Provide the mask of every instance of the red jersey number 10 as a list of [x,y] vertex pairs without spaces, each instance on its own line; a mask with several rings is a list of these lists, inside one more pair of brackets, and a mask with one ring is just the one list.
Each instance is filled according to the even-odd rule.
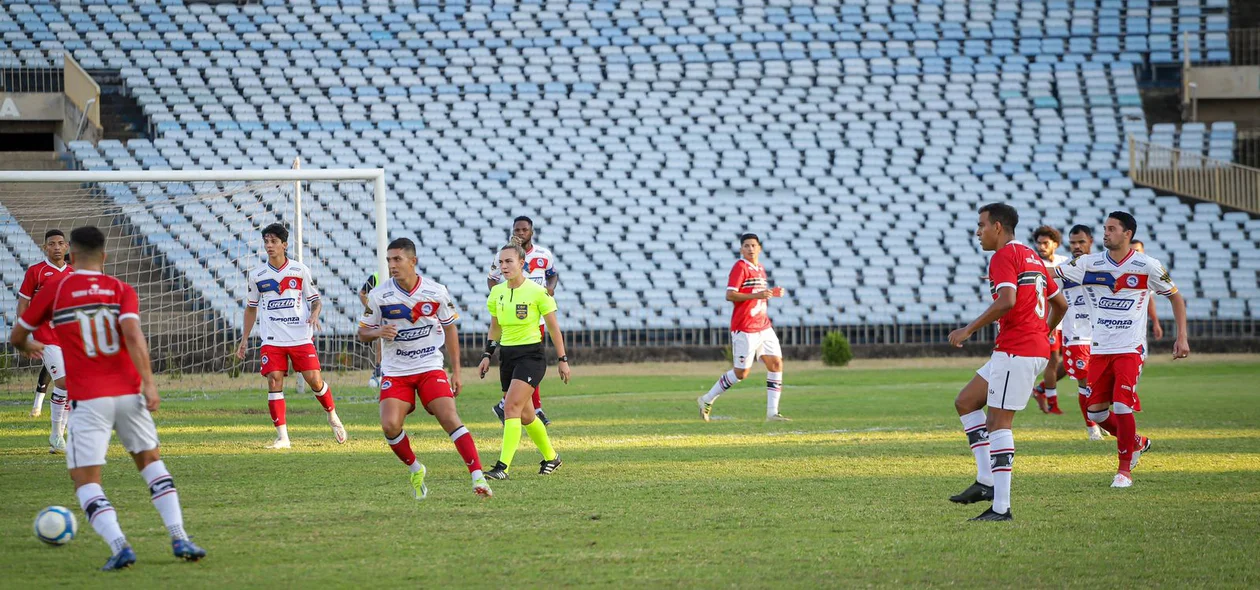
[[105,308],[101,308],[90,312],[80,311],[75,311],[75,317],[80,327],[85,352],[88,357],[94,358],[100,355],[109,356],[119,353],[121,346],[121,341],[118,331],[117,313]]

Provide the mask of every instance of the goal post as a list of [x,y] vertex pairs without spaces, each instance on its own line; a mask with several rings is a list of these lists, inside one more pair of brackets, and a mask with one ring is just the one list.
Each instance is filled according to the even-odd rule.
[[[289,256],[306,263],[321,293],[323,330],[315,336],[325,371],[369,369],[374,362],[371,348],[358,343],[355,333],[361,306],[357,289],[373,271],[388,276],[385,252],[389,240],[385,171],[381,169],[296,169],[220,170],[0,171],[0,283],[0,327],[6,336],[16,320],[17,292],[26,268],[46,258],[42,252],[44,232],[56,228],[68,235],[75,226],[97,225],[107,234],[107,271],[134,285],[140,295],[142,324],[150,340],[155,373],[175,378],[192,374],[209,377],[201,389],[257,389],[253,378],[227,382],[217,377],[258,370],[258,329],[254,329],[247,362],[239,364],[231,354],[243,326],[247,271],[264,261],[260,230],[277,221],[291,229]],[[19,358],[8,346],[0,361],[0,393],[30,392],[38,365]]]

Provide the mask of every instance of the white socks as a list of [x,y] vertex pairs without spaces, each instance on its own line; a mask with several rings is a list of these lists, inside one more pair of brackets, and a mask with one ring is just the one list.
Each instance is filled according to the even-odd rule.
[[991,466],[990,451],[990,436],[986,427],[987,417],[983,410],[978,410],[959,417],[968,438],[969,444],[974,456],[977,469],[976,481],[984,485],[992,486],[994,482]]
[[67,404],[67,393],[65,389],[58,388],[54,387],[50,399],[50,410],[51,432],[52,438],[59,439],[64,438],[66,426],[69,415]]
[[275,426],[277,433],[277,438],[283,440],[289,440],[287,432],[287,424],[283,425]]
[[1005,514],[1010,511],[1013,458],[1015,451],[1012,431],[1007,428],[990,433],[990,454],[992,458],[992,474],[994,482],[994,497],[992,507],[994,512]]
[[767,416],[771,417],[779,414],[779,402],[782,390],[782,371],[778,372],[767,372]]
[[1046,398],[1057,398],[1057,388],[1048,388],[1044,391]]
[[159,513],[172,539],[187,540],[188,536],[184,530],[183,525],[182,512],[177,493],[173,480],[163,461],[158,460],[146,466],[140,473],[149,487],[152,503]]
[[735,374],[733,369],[723,374],[713,386],[708,393],[704,395],[702,399],[706,403],[713,403],[719,396],[739,382],[741,381]]
[[76,496],[92,527],[110,546],[112,554],[116,554],[128,545],[125,537],[120,528],[115,510],[105,496],[101,485],[93,483],[81,486],[76,491]]
[[38,411],[42,412],[42,408],[43,402],[45,398],[45,393],[37,391],[35,394],[32,407],[32,415],[35,415],[35,412]]

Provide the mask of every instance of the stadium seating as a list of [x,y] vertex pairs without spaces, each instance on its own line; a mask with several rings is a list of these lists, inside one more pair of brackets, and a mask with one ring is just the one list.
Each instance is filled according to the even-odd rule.
[[[720,297],[739,231],[761,232],[772,280],[790,291],[772,313],[779,325],[956,323],[986,307],[985,257],[970,232],[979,203],[1002,200],[1020,207],[1027,232],[1037,225],[1100,224],[1107,210],[1133,210],[1152,254],[1164,259],[1191,298],[1194,318],[1260,318],[1256,264],[1260,221],[1207,204],[1192,205],[1133,186],[1127,177],[1126,133],[1228,160],[1233,151],[1232,125],[1146,128],[1138,88],[1140,72],[1183,60],[1183,34],[1194,62],[1226,59],[1227,6],[1217,0],[1040,0],[763,2],[742,0],[588,1],[266,0],[260,4],[189,4],[176,0],[96,0],[76,2],[17,0],[0,7],[0,61],[39,60],[24,50],[66,48],[87,68],[116,68],[153,123],[153,140],[70,144],[75,165],[84,169],[280,168],[300,156],[306,167],[384,166],[389,172],[391,232],[420,235],[423,271],[458,293],[473,330],[488,321],[479,299],[491,248],[505,240],[512,214],[529,213],[561,263],[560,303],[573,324],[590,329],[722,326],[729,311]],[[110,191],[154,247],[204,290],[206,304],[235,322],[243,293],[236,287],[258,228],[231,208],[142,208],[131,190]],[[354,294],[372,257],[371,197],[362,186],[312,186],[307,235],[335,333],[351,332],[360,304]]]

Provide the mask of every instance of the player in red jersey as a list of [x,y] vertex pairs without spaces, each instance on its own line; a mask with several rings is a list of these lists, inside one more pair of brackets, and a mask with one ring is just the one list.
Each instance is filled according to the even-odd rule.
[[1124,489],[1133,485],[1131,471],[1151,445],[1150,439],[1137,433],[1134,413],[1142,410],[1136,389],[1147,350],[1147,322],[1151,291],[1169,298],[1178,330],[1173,349],[1173,360],[1188,357],[1189,349],[1186,328],[1186,303],[1161,262],[1132,249],[1131,240],[1137,228],[1136,220],[1128,212],[1116,211],[1109,214],[1104,226],[1104,252],[1079,257],[1055,270],[1058,278],[1083,285],[1092,311],[1092,344],[1089,371],[1090,396],[1088,402],[1089,417],[1117,439],[1118,469],[1111,486]]
[[137,559],[119,525],[116,513],[102,490],[101,473],[111,436],[115,431],[147,483],[153,503],[169,532],[175,557],[188,560],[201,559],[207,552],[190,541],[183,525],[182,512],[173,479],[161,459],[156,429],[150,412],[157,410],[160,402],[151,369],[148,345],[140,325],[138,298],[132,286],[103,273],[105,236],[97,227],[80,227],[71,232],[70,248],[77,271],[63,275],[40,290],[11,333],[10,342],[27,356],[38,359],[48,347],[27,337],[39,327],[52,322],[68,364],[67,389],[72,406],[69,422],[70,441],[65,455],[78,500],[94,530],[109,544],[112,554],[102,570],[126,568]]
[[697,399],[702,419],[709,422],[713,402],[723,393],[750,374],[753,361],[760,356],[767,369],[767,421],[789,421],[778,412],[782,385],[782,358],[779,341],[771,325],[767,311],[769,299],[784,296],[785,292],[782,287],[770,288],[765,268],[758,262],[763,247],[757,234],[745,233],[740,238],[741,257],[735,264],[728,277],[726,300],[734,303],[731,326],[733,369],[722,375],[709,392]]
[[[44,345],[41,376],[46,373],[53,379],[53,390],[50,402],[50,412],[51,430],[49,440],[49,453],[63,452],[66,445],[64,435],[69,408],[69,403],[66,397],[66,374],[64,356],[51,324],[43,324],[34,331],[33,338]],[[28,268],[18,292],[17,316],[22,316],[37,293],[50,283],[56,281],[73,270],[66,260],[67,243],[63,232],[57,228],[46,231],[43,249],[47,259]],[[42,413],[43,393],[37,388],[30,416],[37,417]]]
[[[994,252],[989,265],[988,275],[994,300],[987,310],[969,324],[950,333],[948,337],[951,346],[960,347],[975,332],[997,321],[999,332],[991,358],[958,394],[955,404],[977,464],[976,482],[963,492],[949,499],[965,504],[992,499],[992,506],[972,521],[1012,521],[1010,506],[1011,480],[1015,447],[1011,429],[1015,412],[1025,408],[1037,377],[1046,368],[1050,351],[1049,334],[1051,327],[1057,325],[1067,309],[1066,301],[1035,251],[1013,238],[1019,215],[1010,205],[995,203],[980,207],[976,233],[984,250]],[[983,409],[987,403],[989,410],[987,418]]]
[[[1061,363],[1063,331],[1057,324],[1051,333],[1050,342],[1050,358],[1042,380],[1034,389],[1033,395],[1043,413],[1063,414],[1058,405],[1057,382],[1065,376]],[[1057,229],[1044,225],[1034,230],[1033,236],[1034,248],[1049,272],[1053,275],[1054,268],[1060,264],[1069,261],[1068,257],[1056,253],[1062,242],[1062,235]]]
[[[252,269],[247,276],[248,297],[245,310],[242,338],[236,352],[237,358],[244,361],[251,331],[256,320],[260,324],[262,373],[268,380],[268,406],[277,434],[276,439],[265,447],[271,449],[291,448],[291,443],[287,431],[286,406],[284,395],[284,378],[290,367],[301,374],[326,413],[327,420],[337,443],[345,444],[347,433],[336,412],[334,399],[329,385],[322,377],[317,351],[313,343],[313,332],[320,328],[319,315],[323,306],[308,267],[286,257],[288,231],[277,222],[262,229],[263,244],[268,257],[267,262]],[[265,311],[259,319],[259,309]]]

